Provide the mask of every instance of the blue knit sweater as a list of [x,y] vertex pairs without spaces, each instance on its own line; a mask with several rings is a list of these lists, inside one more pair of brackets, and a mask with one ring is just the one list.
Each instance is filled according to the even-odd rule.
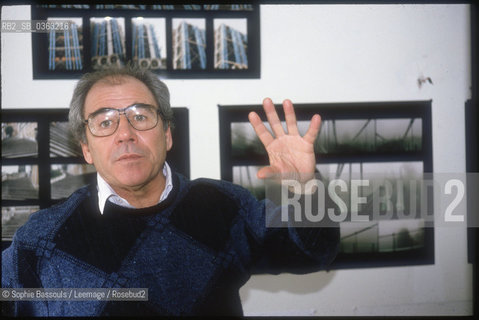
[[338,228],[265,228],[265,202],[258,201],[245,189],[227,182],[205,179],[190,181],[178,174],[173,173],[173,189],[165,201],[153,207],[141,209],[127,209],[108,203],[103,216],[99,213],[95,184],[81,188],[60,204],[33,214],[28,222],[17,231],[10,247],[2,253],[2,288],[148,288],[148,302],[104,301],[27,301],[2,303],[2,313],[17,316],[94,316],[117,315],[243,315],[238,291],[253,273],[310,272],[325,268],[335,256],[339,240]]

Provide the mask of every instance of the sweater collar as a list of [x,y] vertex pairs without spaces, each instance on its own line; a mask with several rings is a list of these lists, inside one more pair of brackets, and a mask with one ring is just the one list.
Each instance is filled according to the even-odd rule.
[[[125,208],[135,208],[125,199],[119,196],[105,180],[97,172],[97,179],[98,201],[98,205],[101,215],[104,212],[106,203],[108,201]],[[166,179],[165,188],[159,199],[158,204],[165,200],[168,196],[173,187],[171,169],[166,161],[163,168],[163,174]]]

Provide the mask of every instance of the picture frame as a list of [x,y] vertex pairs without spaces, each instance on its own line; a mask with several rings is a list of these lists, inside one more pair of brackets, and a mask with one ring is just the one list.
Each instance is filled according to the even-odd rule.
[[260,78],[260,8],[258,3],[235,5],[228,4],[216,5],[202,4],[196,5],[112,5],[96,4],[74,5],[31,5],[32,21],[57,21],[67,22],[68,30],[53,30],[43,33],[32,33],[33,79],[78,79],[82,74],[101,68],[119,66],[131,63],[150,70],[164,78],[182,79],[221,78]]
[[[405,172],[415,179],[420,179],[425,174],[433,172],[432,161],[432,146],[431,101],[387,101],[385,102],[328,103],[295,104],[296,117],[300,134],[305,134],[312,115],[320,113],[322,120],[320,132],[314,145],[317,164],[316,168],[322,180],[327,181],[335,177],[347,180],[353,177],[367,177],[371,174],[387,175],[393,179],[401,180]],[[341,241],[339,254],[330,267],[334,269],[376,267],[430,264],[434,263],[434,225],[418,219],[394,221],[371,221],[367,223],[340,222]],[[219,105],[221,170],[221,178],[243,186],[248,189],[261,201],[264,197],[264,183],[254,176],[259,168],[268,164],[268,156],[247,119],[250,111],[256,111],[264,121],[266,118],[261,105]],[[284,116],[280,105],[276,105],[280,120],[284,122]]]
[[[478,117],[477,102],[475,105],[472,99],[465,102],[465,135],[466,157],[466,172],[469,174],[475,174],[479,173],[479,162],[477,140],[479,131],[477,128],[478,123],[477,119]],[[478,188],[477,183],[473,183],[475,179],[467,179],[467,195],[468,203],[467,201],[468,213],[467,211],[468,219],[467,237],[468,247],[468,263],[475,263],[477,258],[476,249],[478,239],[477,234],[478,226],[474,226],[472,222],[474,220],[473,216],[478,214],[477,207],[476,193]]]

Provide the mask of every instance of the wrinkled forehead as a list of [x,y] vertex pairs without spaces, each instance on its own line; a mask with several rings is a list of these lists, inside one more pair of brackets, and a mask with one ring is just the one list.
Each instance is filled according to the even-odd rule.
[[143,82],[134,77],[127,75],[109,75],[102,78],[100,79],[93,84],[91,88],[92,88],[98,85],[102,85],[113,86],[120,85],[131,82],[139,82],[146,86]]
[[125,103],[143,103],[157,106],[155,96],[148,86],[143,82],[134,77],[121,75],[119,76],[115,75],[102,78],[93,84],[86,95],[84,106],[84,112],[89,113],[100,107],[109,107],[114,106],[120,108],[126,107]]

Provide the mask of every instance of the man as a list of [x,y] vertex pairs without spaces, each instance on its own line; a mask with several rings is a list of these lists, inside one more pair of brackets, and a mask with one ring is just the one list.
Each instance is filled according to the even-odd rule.
[[[339,234],[337,228],[267,228],[265,224],[265,203],[257,201],[247,190],[227,182],[204,179],[191,181],[171,170],[165,160],[167,152],[172,148],[172,115],[167,87],[154,75],[144,70],[127,67],[120,69],[111,69],[85,75],[75,89],[70,108],[70,121],[74,135],[78,138],[86,161],[95,165],[98,173],[96,182],[75,192],[63,203],[37,213],[17,232],[11,246],[2,253],[2,287],[17,288],[148,288],[148,301],[16,301],[2,305],[4,313],[16,315],[61,316],[146,315],[242,315],[239,289],[253,273],[310,272],[326,267],[336,255]],[[313,175],[315,168],[314,141],[319,131],[320,117],[315,115],[307,132],[302,138],[298,132],[293,106],[288,99],[283,104],[288,132],[284,132],[271,100],[264,99],[264,108],[275,137],[270,134],[256,113],[250,113],[249,119],[268,153],[270,165],[260,170],[257,176],[264,178],[277,174],[294,174],[304,181]]]

